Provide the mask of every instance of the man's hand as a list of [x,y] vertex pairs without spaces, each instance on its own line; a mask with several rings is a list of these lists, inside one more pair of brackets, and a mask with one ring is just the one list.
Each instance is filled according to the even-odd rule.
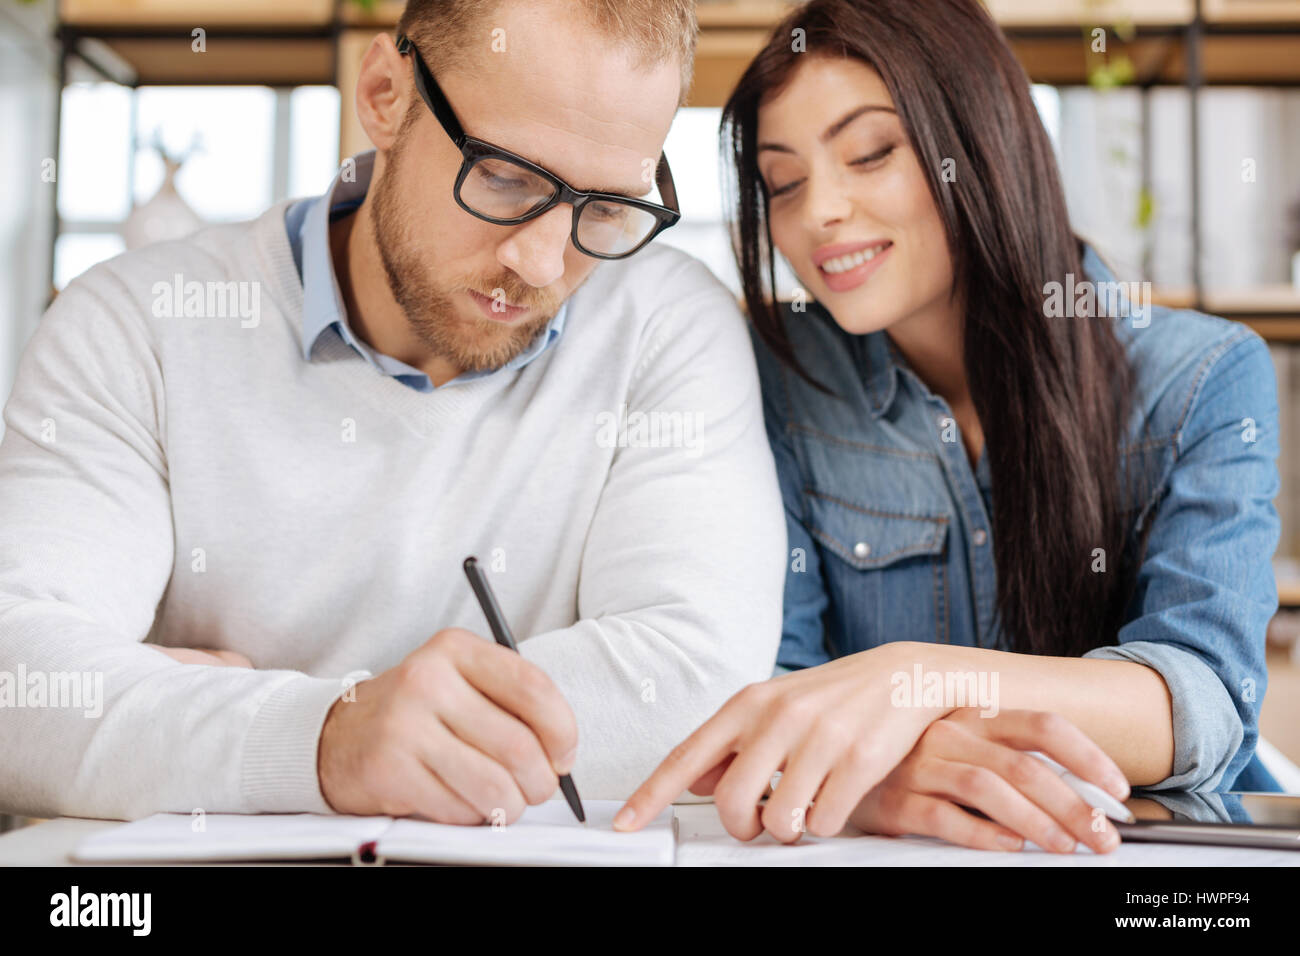
[[362,815],[419,816],[437,822],[473,825],[488,821],[514,822],[528,805],[539,804],[554,795],[560,775],[573,769],[578,741],[576,718],[547,674],[517,653],[463,629],[443,629],[395,667],[355,686],[355,700],[339,699],[329,711],[318,742],[318,774],[323,797],[336,812]]

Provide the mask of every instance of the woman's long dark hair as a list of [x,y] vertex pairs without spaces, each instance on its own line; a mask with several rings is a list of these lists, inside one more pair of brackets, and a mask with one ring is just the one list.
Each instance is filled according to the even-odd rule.
[[[1114,641],[1132,591],[1135,557],[1125,552],[1126,524],[1120,471],[1125,429],[1135,376],[1107,317],[1047,318],[1043,299],[1047,282],[1084,281],[1081,244],[1072,231],[1052,148],[1031,98],[1029,80],[996,25],[976,0],[812,0],[785,18],[744,74],[723,111],[722,149],[733,169],[733,242],[749,314],[762,341],[792,369],[809,379],[794,353],[775,296],[774,263],[765,192],[756,161],[757,115],[760,101],[783,86],[804,57],[818,54],[862,60],[881,76],[925,174],[944,227],[953,264],[955,301],[964,303],[964,364],[975,408],[983,428],[992,477],[997,603],[1004,635],[1018,652],[1072,656]],[[955,160],[956,182],[941,180],[944,159]],[[1106,572],[1094,571],[1097,548],[1104,549]]]

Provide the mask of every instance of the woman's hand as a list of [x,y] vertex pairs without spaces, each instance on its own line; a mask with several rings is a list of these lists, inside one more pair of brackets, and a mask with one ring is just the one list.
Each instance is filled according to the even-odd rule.
[[[988,719],[973,708],[960,708],[928,726],[913,749],[896,768],[866,795],[850,818],[863,831],[892,835],[915,834],[938,837],[953,843],[979,849],[1020,850],[1026,838],[1046,850],[1070,854],[1079,840],[1100,854],[1118,847],[1120,838],[1113,825],[1067,786],[1053,770],[1024,751],[1040,750],[1082,779],[1100,786],[1122,802],[1130,790],[1116,764],[1090,739],[1065,718],[1048,712],[1006,710]],[[973,808],[991,819],[983,820],[962,807]]]
[[251,661],[244,655],[234,651],[214,649],[200,649],[147,645],[185,664],[196,664],[212,666],[233,666],[253,668]]
[[[616,830],[638,829],[687,789],[702,796],[712,793],[723,825],[737,839],[750,840],[765,830],[782,842],[795,842],[805,829],[820,837],[838,833],[862,798],[907,756],[927,727],[953,708],[892,705],[891,678],[900,671],[909,673],[920,651],[914,642],[895,642],[745,687],[671,753],[632,796],[614,821]],[[776,771],[783,771],[780,783],[764,807],[758,804]]]

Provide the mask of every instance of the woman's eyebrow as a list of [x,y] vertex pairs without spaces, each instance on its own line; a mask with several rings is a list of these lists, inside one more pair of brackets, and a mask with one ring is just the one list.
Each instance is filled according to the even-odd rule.
[[[850,124],[862,115],[873,112],[881,112],[896,113],[894,109],[886,106],[870,104],[865,104],[852,110],[830,125],[819,137],[820,141],[824,143],[828,142],[840,133]],[[760,142],[757,146],[757,152],[768,150],[794,154],[794,150],[788,146],[775,142]]]

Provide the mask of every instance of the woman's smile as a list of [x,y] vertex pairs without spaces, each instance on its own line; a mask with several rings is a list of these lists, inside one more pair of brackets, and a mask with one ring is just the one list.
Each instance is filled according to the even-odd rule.
[[889,239],[824,247],[813,255],[813,262],[826,287],[833,292],[847,292],[864,284],[883,263],[893,244]]

